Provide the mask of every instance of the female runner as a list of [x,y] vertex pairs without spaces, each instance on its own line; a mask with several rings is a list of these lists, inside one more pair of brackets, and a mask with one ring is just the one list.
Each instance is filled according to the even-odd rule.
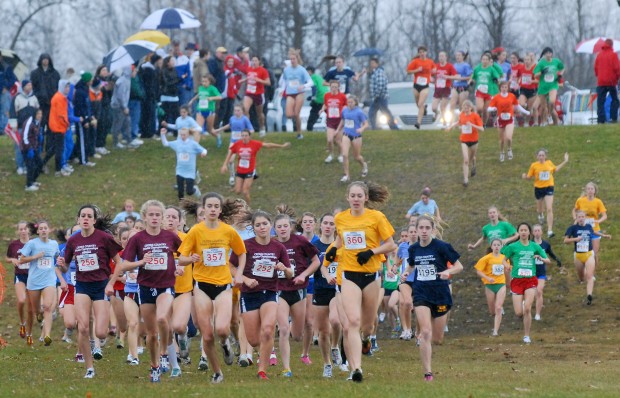
[[511,93],[518,99],[520,95],[520,82],[522,74],[523,68],[523,64],[518,53],[517,52],[513,52],[510,57],[510,75],[509,82],[510,84],[509,88]]
[[333,161],[334,143],[338,149],[337,154],[337,158],[340,163],[343,163],[342,150],[342,135],[339,129],[339,126],[341,122],[343,109],[347,104],[347,96],[339,90],[340,84],[338,80],[333,80],[329,82],[330,91],[324,95],[324,106],[321,111],[326,113],[326,126],[327,148],[328,155],[323,162],[328,163]]
[[23,264],[19,263],[19,250],[30,240],[30,231],[28,227],[28,223],[24,221],[20,221],[17,225],[17,231],[18,239],[10,242],[6,254],[6,261],[12,263],[15,268],[15,279],[14,283],[17,305],[17,310],[20,322],[19,334],[21,338],[26,338],[27,325],[31,333],[33,321],[33,308],[29,303],[26,287],[28,276],[29,263]]
[[481,63],[475,67],[469,82],[475,82],[476,109],[481,115],[485,126],[489,116],[487,111],[492,97],[499,92],[497,83],[502,77],[502,72],[501,68],[493,63],[490,54],[484,53],[481,58]]
[[[301,341],[305,326],[306,312],[306,289],[308,285],[308,278],[319,268],[318,250],[303,236],[291,234],[291,228],[290,217],[285,208],[275,218],[274,224],[276,233],[276,239],[286,247],[289,258],[291,268],[293,272],[293,278],[287,278],[284,272],[278,272],[278,301],[277,320],[279,328],[279,345],[284,369],[281,374],[286,377],[292,377],[292,372],[290,368],[290,349],[289,336],[296,341]],[[302,363],[311,364],[308,354],[301,356]],[[291,320],[289,325],[289,316]]]
[[492,336],[498,336],[503,314],[503,305],[506,294],[506,287],[505,289],[506,280],[504,272],[504,255],[500,253],[503,244],[501,238],[494,238],[491,242],[491,252],[484,256],[476,263],[475,267],[477,275],[481,278],[485,288],[485,292],[489,313],[494,316],[494,326],[492,332]]
[[446,109],[452,93],[452,80],[458,77],[458,73],[453,65],[448,62],[448,58],[446,52],[441,51],[438,56],[438,62],[435,66],[435,88],[433,96],[432,107],[436,121],[440,114],[444,125],[448,125],[450,121],[447,121]]
[[245,78],[240,80],[239,83],[247,82],[245,95],[243,99],[243,105],[245,116],[249,118],[250,113],[250,109],[254,104],[256,113],[258,115],[259,127],[259,133],[261,137],[265,135],[265,114],[263,111],[263,107],[266,101],[264,96],[265,86],[271,86],[271,82],[269,77],[269,73],[265,68],[261,66],[261,61],[257,55],[251,58],[251,64],[248,70]]
[[455,61],[454,67],[458,75],[454,80],[452,87],[452,92],[450,104],[450,108],[455,115],[456,109],[460,109],[465,100],[468,100],[469,96],[468,83],[469,77],[473,74],[473,70],[471,66],[467,61],[468,54],[462,51],[457,51],[455,54]]
[[358,98],[350,94],[347,100],[347,107],[342,110],[342,118],[338,127],[337,134],[343,132],[341,148],[341,154],[343,157],[344,176],[339,180],[342,182],[347,182],[350,180],[349,167],[349,150],[352,146],[353,152],[353,158],[361,164],[362,168],[361,175],[362,179],[368,175],[368,165],[361,154],[362,148],[362,134],[369,126],[367,118],[363,110],[359,106]]
[[557,58],[553,58],[553,50],[549,47],[545,47],[542,52],[539,61],[534,70],[534,74],[539,83],[537,92],[542,109],[542,121],[543,125],[547,124],[549,113],[551,114],[554,124],[559,124],[558,115],[555,109],[555,104],[559,87],[559,81],[562,77],[564,70],[564,64]]
[[[141,320],[139,305],[139,288],[137,280],[139,268],[138,267],[125,272],[125,281],[123,306],[127,323],[127,334],[128,354],[126,362],[130,365],[135,366],[139,365],[139,360],[138,355],[142,353],[138,345],[138,339],[143,336],[143,323]],[[135,235],[138,231],[134,230],[130,230],[128,236],[128,240]]]
[[[287,279],[291,279],[293,275],[286,248],[276,240],[272,240],[270,235],[272,227],[271,216],[263,211],[257,211],[252,216],[252,221],[255,237],[244,241],[247,251],[247,260],[243,266],[236,256],[231,256],[231,263],[238,266],[235,276],[235,285],[241,288],[241,297],[240,304],[245,333],[249,343],[254,347],[259,346],[260,358],[269,358],[274,342],[275,326],[278,307],[277,293],[278,271],[283,271]],[[270,364],[266,359],[259,362],[257,377],[262,380],[267,380],[266,368]]]
[[532,230],[528,223],[520,223],[517,228],[519,236],[519,240],[509,245],[502,248],[501,253],[505,255],[504,264],[505,268],[512,268],[511,275],[512,279],[510,284],[515,315],[523,318],[524,332],[523,342],[527,345],[531,343],[530,333],[532,317],[531,316],[531,307],[536,295],[538,280],[536,276],[536,258],[546,264],[549,264],[549,260],[546,255],[545,251],[536,243],[530,240]]
[[219,338],[219,342],[224,354],[224,362],[228,365],[232,365],[234,356],[229,338],[232,312],[232,271],[229,259],[231,251],[235,254],[240,268],[244,267],[246,263],[246,249],[241,238],[234,228],[220,220],[236,210],[235,206],[228,206],[224,209],[224,200],[222,196],[214,192],[204,194],[202,203],[206,217],[204,221],[194,226],[186,236],[180,249],[179,265],[186,265],[194,263],[193,277],[196,282],[194,288],[194,305],[196,309],[197,321],[203,340],[203,347],[214,372],[211,382],[220,384],[223,380],[223,375],[215,349],[215,337]]
[[[314,291],[314,272],[309,275],[306,298],[306,308],[305,323],[303,337],[303,342],[302,361],[307,364],[311,364],[309,353],[312,342],[318,343],[318,330],[315,334],[314,321],[314,309],[312,304]],[[317,220],[315,215],[310,212],[304,212],[298,223],[298,231],[301,227],[301,233],[312,245],[319,238],[316,234],[315,231]]]
[[[347,198],[350,208],[336,215],[335,221],[338,234],[332,247],[325,256],[327,261],[333,262],[338,249],[344,248],[339,262],[343,270],[342,293],[342,303],[349,322],[347,337],[350,350],[347,356],[353,370],[351,375],[352,381],[359,382],[363,380],[361,365],[361,354],[370,352],[371,344],[369,336],[372,332],[377,314],[380,288],[378,274],[381,264],[380,255],[388,253],[397,248],[393,240],[394,230],[384,214],[379,211],[366,207],[367,202],[372,205],[385,203],[389,197],[389,193],[385,187],[372,183],[357,181],[350,184],[347,189]],[[359,333],[364,333],[363,343]]]
[[[118,253],[123,249],[110,233],[106,232],[109,228],[109,218],[101,213],[96,206],[88,204],[81,207],[77,214],[77,223],[80,228],[80,232],[71,236],[67,242],[64,257],[58,258],[58,265],[62,271],[66,272],[72,260],[76,260],[75,308],[78,327],[78,351],[84,355],[84,360],[87,371],[84,378],[93,378],[95,374],[93,363],[93,356],[90,345],[91,328],[90,323],[91,313],[94,313],[94,335],[99,339],[105,339],[108,331],[110,308],[107,297],[114,293],[113,287],[115,280],[109,264],[111,259],[118,267],[122,261]],[[101,351],[97,351],[97,360],[102,358]]]
[[[586,215],[586,223],[591,225],[596,233],[601,231],[600,224],[607,220],[607,209],[601,200],[596,196],[598,193],[598,186],[593,182],[588,182],[586,185],[584,191],[586,193],[577,199],[573,213],[573,219],[576,220],[576,212],[580,210],[584,211]],[[595,265],[598,265],[598,254],[600,247],[600,237],[596,235],[592,235],[592,243],[595,259]]]
[[297,135],[297,139],[303,139],[301,132],[301,123],[300,112],[305,100],[305,91],[314,85],[310,76],[306,69],[302,65],[302,60],[300,54],[300,50],[292,49],[289,50],[289,57],[291,64],[284,69],[282,74],[282,78],[284,82],[286,95],[286,117],[293,119]]
[[400,295],[399,300],[399,309],[402,331],[399,337],[402,340],[411,340],[414,336],[412,325],[413,297],[413,291],[412,287],[414,280],[414,273],[405,274],[408,263],[407,262],[409,255],[408,248],[418,241],[417,232],[415,223],[409,225],[407,229],[408,241],[400,244],[398,248],[398,256],[400,261],[401,275],[401,282],[398,287]]
[[[538,280],[534,320],[539,321],[541,320],[541,313],[543,305],[543,292],[547,279],[546,264],[542,261],[536,258],[536,275]],[[559,267],[561,267],[561,263],[553,251],[549,242],[542,239],[543,229],[542,225],[538,224],[534,224],[532,227],[532,240],[541,246],[549,258],[556,261]]]
[[598,231],[594,231],[591,225],[586,222],[586,215],[584,211],[580,210],[576,212],[576,224],[571,225],[566,231],[564,239],[565,244],[574,243],[574,261],[578,277],[581,282],[586,281],[586,304],[591,306],[593,298],[593,290],[595,279],[595,264],[593,251],[592,238],[594,235],[611,239],[611,235],[605,234]]
[[564,161],[556,166],[549,160],[547,160],[547,149],[540,149],[537,153],[537,162],[532,163],[527,173],[522,174],[522,179],[529,179],[534,177],[534,192],[538,216],[538,222],[542,224],[545,218],[544,215],[545,208],[547,213],[547,234],[548,238],[555,236],[553,232],[553,223],[554,219],[553,214],[554,178],[555,173],[565,166],[569,159],[568,153],[564,153]]
[[513,160],[512,143],[512,138],[514,130],[514,109],[515,107],[523,114],[529,115],[529,112],[520,105],[515,94],[509,91],[509,82],[501,82],[500,87],[500,93],[493,97],[487,109],[488,112],[497,112],[498,122],[500,154],[499,158],[500,162],[504,162],[505,157],[504,148],[506,148],[508,160]]
[[[459,116],[459,119],[446,129],[447,132],[459,124],[460,128],[460,135],[461,147],[463,158],[463,186],[467,188],[469,179],[470,172],[472,177],[476,175],[476,156],[477,152],[479,135],[478,133],[484,131],[482,120],[478,114],[473,111],[473,104],[467,100],[462,105],[462,111]],[[470,160],[471,162],[471,173],[470,170]]]
[[539,100],[537,95],[536,95],[538,87],[538,81],[535,76],[534,71],[536,65],[534,53],[527,53],[524,58],[524,63],[521,68],[520,89],[519,101],[521,106],[529,110],[531,114],[531,117],[525,119],[524,126],[538,125],[538,116]]
[[[432,217],[422,215],[417,220],[416,225],[418,241],[409,247],[408,267],[405,274],[411,274],[415,266],[415,276],[413,284],[414,296],[414,307],[417,321],[419,326],[420,352],[425,381],[433,381],[433,376],[431,368],[432,343],[439,344],[443,342],[444,331],[447,320],[447,314],[452,306],[452,298],[449,286],[449,277],[462,271],[463,267],[459,260],[460,255],[446,242],[433,238],[432,234],[435,228],[435,222]],[[448,262],[454,265],[448,269]]]
[[431,76],[435,72],[436,68],[435,64],[431,59],[427,58],[427,48],[424,46],[420,46],[416,57],[411,61],[407,67],[407,75],[414,75],[413,81],[414,83],[413,88],[414,96],[418,109],[418,116],[415,125],[416,129],[420,129],[426,110],[426,100],[428,95]]

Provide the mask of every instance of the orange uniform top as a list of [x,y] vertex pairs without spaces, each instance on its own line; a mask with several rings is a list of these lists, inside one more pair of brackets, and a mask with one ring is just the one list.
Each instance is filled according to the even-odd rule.
[[493,97],[490,103],[490,107],[494,107],[497,108],[497,113],[500,120],[509,120],[513,117],[514,113],[514,106],[519,104],[517,99],[515,95],[511,93],[507,93],[505,97],[500,93]]
[[474,112],[470,112],[469,114],[462,112],[459,116],[459,124],[461,133],[460,136],[460,141],[464,143],[467,142],[477,142],[479,138],[478,130],[467,124],[469,122],[473,125],[482,127],[483,123],[481,118],[478,114]]
[[414,58],[409,64],[407,68],[408,72],[422,67],[422,70],[414,74],[414,83],[418,85],[425,86],[429,84],[431,79],[431,74],[434,68],[435,70],[435,65],[434,61],[428,58],[424,59],[418,58]]

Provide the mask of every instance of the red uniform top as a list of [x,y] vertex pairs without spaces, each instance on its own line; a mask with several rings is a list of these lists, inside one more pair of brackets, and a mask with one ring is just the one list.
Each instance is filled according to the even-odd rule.
[[264,94],[264,84],[256,82],[256,78],[263,80],[269,79],[269,72],[264,68],[259,66],[258,68],[248,68],[247,75],[246,94],[259,95]]
[[309,279],[307,277],[303,285],[298,285],[294,284],[293,279],[305,271],[308,267],[310,261],[314,256],[318,255],[318,251],[316,247],[309,242],[305,237],[298,235],[291,235],[289,240],[285,242],[281,242],[287,249],[287,253],[289,258],[291,267],[293,270],[293,278],[287,279],[283,271],[278,271],[278,291],[290,291],[308,287]]
[[327,117],[329,119],[340,119],[342,115],[342,110],[347,103],[347,96],[343,93],[339,92],[335,95],[329,92],[324,95],[324,101]]
[[[124,287],[125,285],[120,278],[115,281],[113,288],[116,291],[124,291]],[[114,261],[110,261],[110,266],[112,274],[113,273],[115,272],[116,265]],[[122,249],[118,254],[122,259],[123,253]]]
[[514,113],[514,106],[519,104],[517,99],[515,95],[511,93],[506,93],[508,94],[504,97],[501,93],[494,96],[491,101],[489,106],[497,108],[497,112],[499,119],[505,121],[509,120],[513,117]]
[[435,65],[436,71],[435,76],[435,88],[451,88],[452,84],[452,80],[447,79],[446,76],[454,76],[459,74],[451,63],[446,63],[444,66],[438,63]]
[[110,262],[122,249],[111,234],[95,229],[92,235],[85,237],[80,233],[71,236],[68,241],[66,246],[64,258],[67,265],[75,258],[76,262],[76,282],[99,282],[108,279],[111,273]]
[[[256,280],[258,282],[257,286],[251,288],[244,284],[241,287],[241,292],[256,292],[265,290],[277,292],[278,280],[278,273],[275,267],[278,262],[280,262],[290,269],[290,263],[286,247],[281,243],[273,239],[266,245],[258,243],[254,237],[243,241],[247,250],[246,263],[243,271],[243,275],[248,278]],[[233,265],[238,266],[238,258],[235,253],[231,253],[230,261]]]
[[535,80],[534,74],[534,70],[536,66],[535,62],[529,69],[524,65],[521,70],[520,83],[520,87],[526,89],[532,90],[533,89],[537,89],[538,85],[534,80]]
[[[11,242],[8,246],[6,256],[9,258],[13,258],[17,259],[20,255],[18,252],[23,248],[25,244],[18,239]],[[26,263],[15,266],[15,275],[22,274],[28,275],[29,269],[29,263]]]
[[478,130],[467,124],[469,122],[473,125],[482,127],[483,123],[481,118],[478,114],[474,112],[470,112],[469,114],[462,112],[459,116],[459,123],[461,132],[460,137],[460,141],[464,143],[467,142],[477,142],[479,138]]
[[255,140],[250,140],[248,144],[244,144],[243,140],[238,140],[240,141],[235,142],[230,149],[231,152],[238,155],[237,173],[244,174],[248,174],[254,172],[256,165],[256,158],[257,154],[263,146],[263,142]]
[[408,72],[422,67],[422,70],[414,74],[414,84],[424,86],[430,83],[431,74],[435,66],[434,61],[428,58],[423,60],[420,58],[414,58],[409,64],[407,68]]
[[524,65],[520,63],[515,64],[517,65],[511,65],[511,72],[509,86],[510,90],[518,90],[520,86],[519,82],[524,68]]
[[137,281],[140,286],[144,286],[152,288],[169,288],[174,287],[176,279],[175,274],[176,268],[174,255],[178,250],[181,244],[181,240],[176,233],[166,230],[161,230],[158,235],[150,235],[145,229],[134,235],[128,242],[123,254],[123,260],[134,262],[136,259],[143,259],[145,254],[150,253],[152,256],[151,260],[139,269]]

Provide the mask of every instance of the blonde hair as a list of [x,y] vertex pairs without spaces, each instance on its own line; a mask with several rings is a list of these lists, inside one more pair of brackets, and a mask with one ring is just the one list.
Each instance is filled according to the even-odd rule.
[[300,49],[290,48],[288,53],[289,57],[294,56],[296,57],[299,65],[302,65],[303,63],[301,56],[301,51]]
[[145,217],[149,207],[154,206],[152,207],[157,207],[161,208],[162,216],[165,211],[165,206],[161,201],[157,200],[148,200],[142,204],[141,208],[140,213],[142,217]]

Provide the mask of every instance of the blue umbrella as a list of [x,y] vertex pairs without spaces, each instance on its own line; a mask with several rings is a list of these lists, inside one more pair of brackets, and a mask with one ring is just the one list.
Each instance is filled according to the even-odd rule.
[[382,56],[384,53],[384,51],[376,48],[366,48],[359,50],[354,53],[353,56],[357,57],[368,56]]
[[125,44],[116,48],[108,53],[103,59],[103,63],[111,73],[124,67],[130,66],[143,57],[157,49],[158,44],[156,43],[140,40],[136,40]]
[[141,30],[175,29],[189,29],[201,26],[201,22],[192,14],[185,10],[177,8],[166,8],[157,10],[148,16],[142,23],[140,27]]

